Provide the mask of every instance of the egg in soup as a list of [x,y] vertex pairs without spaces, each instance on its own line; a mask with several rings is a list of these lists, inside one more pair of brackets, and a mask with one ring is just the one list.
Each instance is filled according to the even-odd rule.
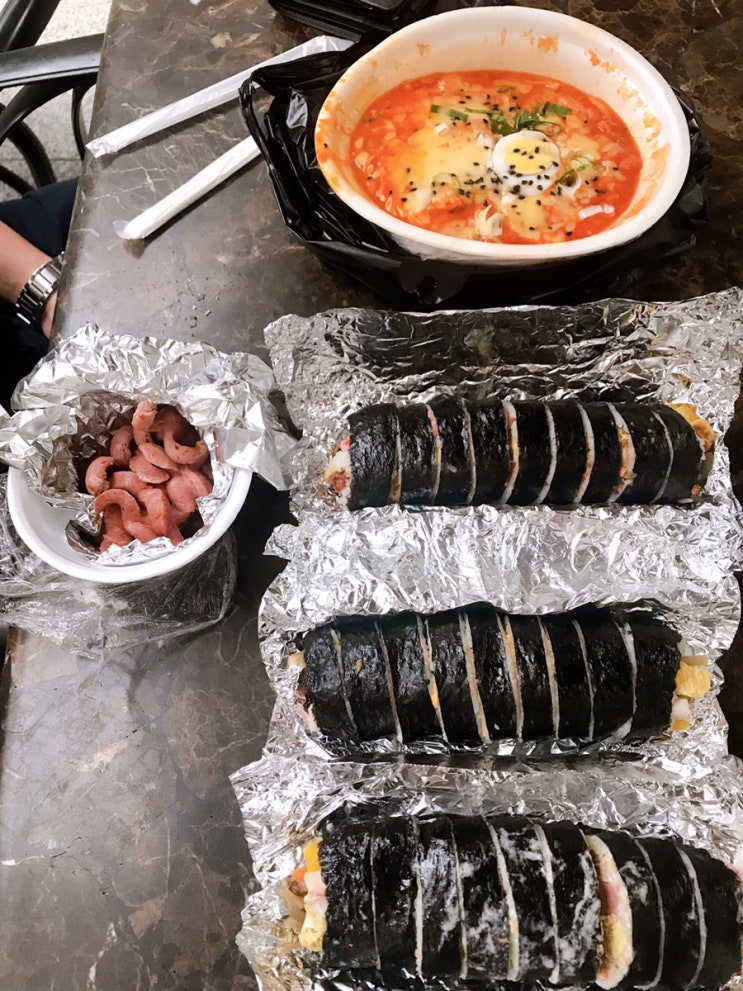
[[627,126],[605,102],[561,81],[519,72],[464,71],[434,74],[403,82],[372,103],[362,115],[351,136],[352,165],[367,196],[394,217],[428,230],[463,238],[514,244],[562,242],[593,235],[615,224],[633,200],[642,167],[642,156]]

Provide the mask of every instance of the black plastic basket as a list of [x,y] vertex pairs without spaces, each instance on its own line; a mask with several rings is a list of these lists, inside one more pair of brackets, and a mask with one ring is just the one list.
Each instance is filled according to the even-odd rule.
[[435,4],[437,0],[318,0],[269,0],[270,6],[287,17],[325,32],[356,41],[370,33],[391,33],[425,15]]

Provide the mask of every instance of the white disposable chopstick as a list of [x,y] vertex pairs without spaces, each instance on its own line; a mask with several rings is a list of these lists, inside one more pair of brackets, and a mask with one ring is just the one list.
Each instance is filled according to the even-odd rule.
[[331,36],[321,36],[294,47],[280,54],[256,64],[224,80],[147,114],[117,129],[90,141],[85,147],[96,157],[116,152],[143,138],[224,103],[237,97],[241,84],[259,67],[285,62],[312,54],[346,50],[353,42]]
[[114,228],[120,237],[127,240],[144,239],[214,188],[261,153],[253,138],[247,138],[208,165],[189,180],[155,204],[128,222],[114,221]]

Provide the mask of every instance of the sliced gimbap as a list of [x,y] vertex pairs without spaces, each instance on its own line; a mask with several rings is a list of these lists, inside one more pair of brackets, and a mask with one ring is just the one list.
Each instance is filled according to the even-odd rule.
[[307,632],[303,638],[304,687],[303,702],[311,707],[315,722],[329,738],[354,739],[358,737],[349,702],[345,694],[340,657],[340,637],[334,625],[328,624]]
[[660,891],[663,922],[663,950],[660,986],[664,988],[683,989],[695,986],[703,962],[706,942],[704,913],[699,887],[693,867],[687,855],[674,843],[658,838],[639,838],[638,843],[647,854]]
[[361,740],[370,740],[393,735],[396,727],[395,716],[391,694],[391,682],[382,645],[379,640],[375,626],[370,627],[367,621],[346,619],[337,625],[340,636],[340,652],[345,694],[349,701],[355,726]]
[[513,638],[523,711],[523,722],[520,737],[527,740],[556,737],[556,687],[554,683],[554,662],[550,662],[545,646],[544,629],[538,617],[511,615],[509,619]]
[[508,974],[511,941],[511,924],[508,903],[499,871],[498,852],[490,829],[484,820],[476,817],[452,817],[451,821],[453,829],[462,900],[463,947],[465,965],[462,974],[464,978],[488,980],[492,974]]
[[397,716],[403,741],[408,742],[437,735],[440,731],[440,722],[431,695],[424,657],[424,649],[422,639],[422,620],[413,613],[381,618],[377,626],[382,643],[386,652],[391,674]]
[[416,863],[417,896],[416,903],[416,956],[419,974],[424,977],[451,976],[459,977],[463,969],[461,921],[458,870],[452,828],[447,817],[432,818],[419,821]]
[[438,693],[442,721],[447,740],[452,743],[475,743],[481,740],[471,693],[459,613],[455,609],[428,617],[426,625],[431,652],[432,665]]
[[514,485],[518,465],[515,458],[512,423],[509,419],[509,409],[515,422],[512,404],[498,401],[475,403],[469,405],[471,434],[476,466],[476,481],[473,504],[507,502]]
[[471,503],[474,493],[474,462],[469,424],[469,415],[463,402],[453,399],[439,399],[430,403],[435,422],[435,438],[438,447],[440,463],[438,488],[434,500],[435,504],[448,505],[465,505]]
[[432,504],[438,491],[440,468],[440,456],[434,433],[435,417],[430,407],[423,403],[399,408],[398,415],[400,438],[400,503],[405,504]]
[[601,955],[601,939],[600,902],[596,870],[584,836],[578,827],[566,822],[544,824],[543,829],[549,849],[557,928],[558,968],[554,983],[565,984],[587,984],[596,981]]
[[590,617],[582,615],[576,621],[582,635],[590,667],[593,693],[593,739],[599,739],[609,736],[624,737],[629,732],[636,704],[636,674],[621,630],[613,619],[604,615]]
[[567,505],[621,502],[626,504],[681,503],[693,500],[705,483],[715,442],[714,429],[688,404],[583,402],[575,401],[475,401],[441,398],[430,403],[396,407],[390,403],[367,407],[349,416],[349,434],[339,446],[322,476],[339,503],[351,509],[395,503],[457,505],[487,502],[498,505]]
[[557,929],[553,903],[548,886],[548,878],[545,863],[545,847],[539,826],[520,816],[490,817],[489,823],[505,863],[508,884],[515,908],[518,932],[518,959],[509,966],[509,980],[549,979],[557,965]]
[[548,504],[560,506],[580,503],[589,481],[594,459],[593,446],[593,439],[587,415],[577,401],[557,401],[550,404],[555,441],[555,466],[550,486],[544,501]]
[[663,937],[664,926],[661,902],[660,887],[647,854],[636,840],[628,834],[601,831],[597,835],[608,849],[626,890],[631,919],[621,921],[631,929],[633,955],[625,975],[618,987],[623,988],[639,987],[646,988],[655,987],[660,979],[663,962]]
[[570,616],[548,615],[541,618],[549,642],[554,664],[558,698],[558,739],[593,739],[593,690],[584,642],[579,627]]
[[509,505],[534,505],[543,502],[549,490],[556,465],[556,450],[554,426],[549,404],[532,401],[522,401],[513,403],[516,414],[516,427],[519,455],[518,472],[513,489],[508,501]]
[[304,635],[304,653],[292,655],[292,662],[303,666],[298,693],[308,724],[332,743],[393,739],[406,744],[429,739],[455,746],[485,745],[497,740],[571,740],[582,742],[625,737],[643,740],[667,731],[688,728],[693,700],[704,696],[712,684],[705,657],[692,655],[676,632],[648,613],[586,608],[571,613],[536,616],[509,615],[484,603],[428,615],[408,613],[377,618],[339,619]]
[[587,831],[566,822],[549,823],[523,816],[389,816],[357,810],[320,826],[319,835],[304,847],[305,864],[289,878],[283,895],[299,931],[299,941],[324,969],[381,973],[390,986],[415,977],[442,981],[462,979],[475,982],[538,981],[555,986],[663,989],[678,991],[722,986],[741,969],[741,880],[734,871],[705,852],[665,839],[639,837],[608,830]]
[[375,942],[382,973],[401,974],[412,977],[416,974],[416,912],[417,882],[414,867],[414,859],[418,841],[417,822],[411,818],[378,819],[373,822],[371,851]]

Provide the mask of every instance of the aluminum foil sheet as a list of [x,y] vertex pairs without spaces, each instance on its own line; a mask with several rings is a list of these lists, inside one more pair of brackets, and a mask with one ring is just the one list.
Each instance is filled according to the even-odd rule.
[[16,412],[12,417],[0,408],[0,461],[22,470],[30,488],[53,505],[77,511],[77,526],[68,530],[68,537],[80,553],[103,563],[130,564],[173,552],[173,545],[165,537],[143,544],[136,540],[124,548],[114,547],[102,554],[88,548],[76,535],[97,530],[91,496],[80,491],[79,466],[102,450],[115,428],[128,421],[139,400],[174,404],[201,433],[212,454],[213,493],[197,500],[202,519],[207,526],[216,518],[230,489],[236,468],[254,470],[279,489],[287,488],[292,481],[284,462],[295,442],[281,422],[269,397],[276,387],[271,369],[256,356],[243,353],[225,354],[204,343],[191,343],[111,334],[90,323],[70,337],[60,341],[17,388],[12,400]]
[[[672,778],[627,764],[610,768],[585,767],[579,769],[526,767],[519,764],[489,770],[442,768],[433,765],[335,763],[271,755],[234,773],[231,778],[241,809],[254,870],[260,889],[248,897],[237,942],[253,968],[264,991],[307,991],[311,989],[371,991],[380,985],[367,979],[318,971],[285,921],[286,912],[280,893],[281,883],[302,861],[302,846],[316,835],[318,825],[337,808],[385,800],[402,814],[437,812],[456,814],[507,813],[535,815],[548,821],[567,820],[593,827],[626,830],[637,835],[671,836],[707,850],[730,865],[740,865],[743,840],[743,801],[740,788],[741,766],[735,758],[728,758],[704,779],[689,778],[681,772]],[[728,991],[741,991],[743,980],[736,978],[727,985]],[[425,980],[416,986],[427,989]]]
[[[304,441],[293,453],[297,484],[291,499],[300,525],[278,529],[266,549],[289,563],[265,595],[260,616],[263,656],[278,699],[268,746],[272,752],[324,753],[321,740],[305,731],[296,700],[298,670],[286,664],[298,634],[340,615],[380,614],[409,610],[431,612],[484,600],[511,612],[545,614],[589,604],[649,603],[658,608],[694,651],[708,656],[714,689],[694,709],[691,729],[641,746],[618,743],[594,745],[592,751],[703,775],[727,752],[726,726],[715,697],[722,678],[715,662],[731,643],[740,619],[740,596],[732,573],[743,566],[743,515],[731,487],[728,453],[722,440],[732,419],[743,355],[740,288],[681,303],[648,304],[615,299],[573,308],[542,307],[421,315],[341,309],[308,318],[284,317],[266,331],[276,374],[294,419],[304,429]],[[703,496],[695,506],[611,506],[556,510],[549,507],[373,508],[353,512],[331,510],[316,483],[349,412],[369,402],[428,400],[436,393],[525,398],[641,398],[692,402],[718,433],[714,462]],[[506,740],[492,746],[486,755],[542,756],[576,749],[574,744],[519,744]],[[407,754],[441,754],[435,744],[407,748]],[[399,746],[387,740],[380,749],[390,756]]]
[[237,580],[238,564],[237,539],[229,531],[196,560],[174,572],[137,583],[110,585],[79,580],[66,575],[47,564],[30,551],[15,532],[7,511],[6,478],[0,475],[0,624],[25,630],[86,655],[99,657],[102,651],[125,649],[195,633],[221,621],[232,607]]

